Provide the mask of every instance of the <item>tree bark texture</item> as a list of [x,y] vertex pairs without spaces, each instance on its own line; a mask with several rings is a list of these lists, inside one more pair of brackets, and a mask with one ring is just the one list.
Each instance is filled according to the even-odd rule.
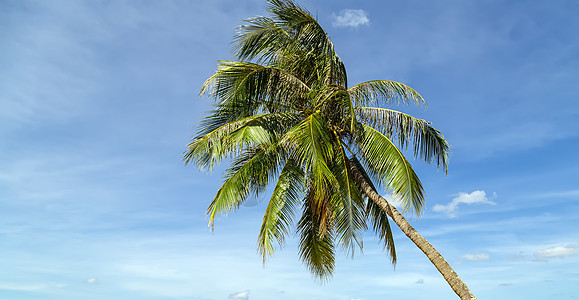
[[417,232],[401,214],[400,212],[385,199],[377,193],[367,181],[358,169],[354,165],[350,164],[350,169],[355,181],[360,187],[365,194],[392,218],[392,219],[400,228],[416,245],[428,258],[435,266],[457,295],[464,300],[476,300],[476,298],[471,292],[467,286],[460,278],[443,257],[426,239]]

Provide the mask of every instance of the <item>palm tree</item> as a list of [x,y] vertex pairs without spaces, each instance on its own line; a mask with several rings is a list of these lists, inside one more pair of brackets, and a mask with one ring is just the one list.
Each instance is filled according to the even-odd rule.
[[[321,280],[333,275],[336,246],[353,255],[356,248],[362,248],[362,233],[370,225],[381,240],[392,261],[396,263],[396,253],[389,218],[425,253],[461,299],[476,299],[444,259],[377,190],[382,186],[403,204],[403,210],[420,215],[424,202],[424,188],[402,151],[410,144],[415,156],[436,164],[446,172],[449,147],[442,134],[428,122],[383,106],[395,104],[411,104],[425,105],[425,101],[415,90],[401,83],[385,80],[368,81],[349,87],[345,68],[326,32],[308,12],[290,0],[268,0],[271,17],[248,18],[245,25],[240,26],[234,40],[234,51],[237,61],[219,61],[217,71],[204,83],[200,95],[209,94],[215,101],[215,108],[203,121],[197,134],[184,154],[184,161],[210,170],[224,159],[229,159],[230,165],[222,185],[208,207],[207,211],[212,229],[216,216],[238,208],[247,198],[265,193],[268,186],[273,186],[273,191],[265,212],[258,239],[258,248],[265,262],[277,246],[281,247],[293,224],[300,238],[299,255],[311,272]],[[298,209],[302,209],[300,219],[295,219]]]

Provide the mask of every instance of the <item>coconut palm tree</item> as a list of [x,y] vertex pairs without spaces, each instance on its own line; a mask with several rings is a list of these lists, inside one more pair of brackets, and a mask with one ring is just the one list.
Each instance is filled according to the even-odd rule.
[[407,85],[389,80],[372,80],[348,87],[346,70],[326,32],[308,12],[290,0],[268,0],[271,17],[248,18],[245,25],[240,26],[234,40],[235,61],[219,61],[217,71],[204,83],[200,95],[209,94],[215,101],[215,108],[202,122],[199,130],[184,155],[184,161],[209,170],[227,158],[230,164],[223,183],[211,202],[207,211],[212,229],[216,216],[238,208],[248,198],[265,193],[268,186],[273,188],[265,213],[258,238],[258,247],[264,262],[285,239],[294,224],[299,238],[299,255],[311,272],[320,279],[327,279],[334,273],[336,246],[352,255],[357,248],[362,248],[362,233],[370,225],[382,242],[393,263],[397,260],[389,217],[423,251],[462,299],[476,299],[444,259],[377,190],[381,186],[402,203],[403,210],[420,216],[425,200],[423,185],[402,152],[410,146],[415,156],[435,164],[446,172],[449,147],[442,134],[428,122],[386,107],[397,104],[426,105],[423,97]]

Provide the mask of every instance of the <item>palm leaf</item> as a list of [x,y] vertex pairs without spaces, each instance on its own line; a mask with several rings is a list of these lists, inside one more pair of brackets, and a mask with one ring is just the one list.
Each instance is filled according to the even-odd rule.
[[355,245],[358,245],[359,249],[363,250],[363,244],[361,236],[366,227],[364,211],[364,201],[362,193],[351,176],[348,166],[348,159],[343,148],[341,147],[339,137],[336,136],[334,148],[336,149],[336,162],[333,166],[334,172],[340,184],[338,191],[334,193],[332,202],[335,208],[335,226],[338,237],[338,242],[347,252],[353,256],[355,251]]
[[298,221],[297,229],[300,234],[299,253],[300,257],[304,262],[306,266],[318,279],[323,280],[329,278],[333,274],[335,264],[334,241],[335,237],[331,225],[330,211],[327,206],[328,202],[324,195],[315,194],[311,188],[304,201],[304,208],[301,219]]
[[356,113],[360,121],[378,130],[389,138],[393,137],[401,148],[405,149],[410,141],[413,145],[414,155],[422,157],[425,161],[429,163],[433,161],[446,172],[449,150],[449,146],[441,132],[436,129],[428,122],[424,120],[415,118],[407,114],[394,110],[381,108],[367,107],[355,107]]
[[267,187],[269,177],[276,171],[283,153],[280,149],[276,149],[276,145],[272,145],[269,149],[261,147],[248,149],[236,159],[226,175],[225,181],[215,196],[207,209],[207,213],[209,217],[209,223],[212,228],[217,215],[224,213],[237,208],[245,201],[251,192],[257,193],[263,190]]
[[258,238],[258,251],[262,254],[264,263],[267,255],[271,255],[274,251],[274,243],[276,240],[279,246],[283,245],[285,238],[289,231],[289,226],[294,215],[294,211],[300,200],[300,196],[303,192],[305,180],[303,171],[298,166],[295,161],[289,159],[282,170],[271,197],[264,215],[263,221]]
[[293,42],[291,38],[282,26],[270,18],[264,17],[257,17],[244,20],[247,24],[239,26],[233,41],[234,56],[243,61],[248,61],[256,59],[258,63],[269,61],[285,47]]
[[362,106],[388,104],[397,104],[402,103],[406,104],[413,103],[420,105],[426,105],[426,102],[420,94],[410,87],[404,84],[398,82],[387,80],[373,80],[358,84],[348,89],[355,105],[356,106]]
[[401,201],[403,205],[404,211],[410,211],[419,215],[424,202],[424,191],[421,182],[409,163],[401,152],[393,143],[390,139],[375,129],[364,124],[360,123],[358,127],[360,129],[359,138],[354,141],[360,151],[361,158],[364,160],[366,167],[381,176],[380,181],[384,184],[387,189],[392,190],[393,196]]
[[277,134],[285,132],[299,121],[299,116],[294,113],[265,114],[246,117],[229,123],[221,124],[220,113],[218,112],[207,118],[197,137],[188,145],[188,150],[184,156],[185,163],[194,163],[199,167],[212,169],[215,164],[220,162],[225,158],[232,156],[239,153],[244,149],[248,147],[267,143],[271,143]]
[[201,130],[199,135],[188,145],[188,150],[183,157],[186,164],[193,163],[201,168],[207,167],[211,170],[215,163],[219,163],[222,159],[241,150],[241,145],[235,144],[230,137],[231,134],[243,127],[252,121],[257,119],[263,115],[254,116],[243,118],[239,120],[220,125],[220,121],[215,115],[209,117],[210,121],[205,124],[205,128]]
[[204,82],[200,95],[208,93],[212,97],[217,100],[220,106],[228,108],[232,112],[246,112],[241,116],[247,116],[258,113],[265,108],[269,112],[275,112],[287,110],[293,108],[299,103],[299,99],[303,98],[309,89],[307,85],[298,78],[286,71],[278,68],[246,62],[220,61],[217,72]]
[[[279,66],[310,84],[318,81],[314,80],[304,80],[305,78],[320,79],[324,82],[347,86],[347,78],[344,64],[334,51],[334,47],[327,34],[317,21],[304,9],[292,1],[282,0],[271,0],[268,9],[272,14],[272,18],[259,17],[246,20],[246,25],[240,26],[234,40],[234,51],[239,60],[250,60],[255,59],[259,62],[263,62],[273,66]],[[313,78],[308,75],[318,75]]]
[[308,175],[316,189],[316,194],[325,194],[327,189],[338,186],[337,180],[327,164],[334,159],[334,152],[331,146],[331,133],[325,125],[325,122],[319,113],[314,113],[288,131],[281,142],[282,144],[287,145],[293,149],[293,156]]

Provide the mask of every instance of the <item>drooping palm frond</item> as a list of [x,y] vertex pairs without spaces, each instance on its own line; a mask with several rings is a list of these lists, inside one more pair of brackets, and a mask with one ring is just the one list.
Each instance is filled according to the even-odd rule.
[[410,142],[413,146],[414,154],[421,157],[428,163],[434,162],[446,172],[449,150],[449,146],[441,132],[436,129],[428,122],[398,111],[390,109],[370,107],[355,107],[356,113],[360,121],[376,129],[388,137],[396,140],[401,148],[406,148]]
[[184,156],[185,163],[193,163],[202,168],[207,168],[212,171],[213,166],[228,157],[238,154],[244,149],[249,146],[253,146],[267,143],[271,143],[275,136],[294,126],[300,120],[299,115],[292,113],[264,114],[242,118],[235,121],[223,124],[218,111],[205,120],[209,120],[202,124],[200,132],[188,146],[188,150]]
[[299,106],[306,94],[311,89],[298,78],[283,69],[246,62],[220,61],[217,72],[204,82],[200,95],[208,93],[218,101],[219,107],[229,113],[242,117],[260,113],[260,111],[275,112],[296,110],[296,106]]
[[410,164],[400,151],[390,139],[372,127],[360,123],[358,127],[360,128],[359,136],[355,141],[357,147],[366,167],[380,176],[379,180],[388,190],[392,190],[393,196],[402,202],[404,211],[410,211],[419,215],[424,202],[424,191],[421,183]]
[[342,146],[338,136],[334,136],[334,149],[336,149],[336,158],[333,165],[332,171],[335,173],[339,183],[339,189],[334,193],[332,201],[335,208],[335,225],[338,242],[342,247],[345,250],[353,257],[356,244],[362,252],[363,247],[362,232],[367,229],[366,225],[365,210],[365,202],[362,193],[353,179],[348,166],[349,160]]
[[[240,119],[236,121],[222,124],[218,117],[214,115],[208,118],[209,120],[201,130],[199,135],[188,145],[188,150],[184,156],[185,163],[193,163],[201,168],[208,167],[210,171],[215,164],[220,162],[224,158],[239,152],[243,148],[243,144],[235,143],[230,137],[232,133],[246,125],[250,122],[257,119],[263,115],[252,116]],[[261,130],[257,129],[260,133],[255,136],[257,142],[263,142],[265,132]]]
[[289,34],[283,26],[271,18],[265,17],[250,18],[245,20],[246,24],[239,26],[233,41],[233,50],[235,57],[242,61],[248,61],[255,60],[259,63],[267,62],[273,59],[285,47],[294,43]]
[[325,122],[319,113],[313,113],[302,121],[302,122],[291,129],[285,134],[284,139],[281,143],[293,147],[293,157],[305,171],[311,179],[311,184],[315,186],[315,194],[326,194],[328,189],[338,186],[338,183],[328,164],[333,161],[334,155],[334,150],[331,145],[331,133],[325,125]]
[[212,228],[217,215],[224,213],[237,208],[247,199],[251,192],[258,193],[266,188],[268,184],[268,178],[272,176],[277,170],[283,156],[281,149],[276,149],[275,144],[268,148],[260,147],[247,149],[239,156],[236,159],[226,175],[225,181],[211,202],[207,210],[209,218],[209,223]]
[[297,230],[300,235],[299,252],[300,257],[312,274],[321,280],[328,279],[333,274],[335,265],[335,238],[332,226],[331,211],[329,206],[330,202],[327,194],[319,195],[310,188],[304,200],[302,216],[297,225]]
[[419,105],[426,105],[426,102],[420,94],[410,87],[404,84],[398,82],[387,80],[371,80],[355,85],[348,89],[355,106],[362,107],[371,105],[392,104],[400,104],[398,103],[408,104],[413,103]]
[[280,246],[284,245],[285,237],[289,232],[289,228],[293,218],[295,209],[300,205],[304,189],[305,179],[305,175],[303,171],[293,159],[288,159],[280,174],[265,212],[262,224],[258,238],[258,251],[262,254],[264,263],[268,255],[272,255],[275,248],[274,241]]

